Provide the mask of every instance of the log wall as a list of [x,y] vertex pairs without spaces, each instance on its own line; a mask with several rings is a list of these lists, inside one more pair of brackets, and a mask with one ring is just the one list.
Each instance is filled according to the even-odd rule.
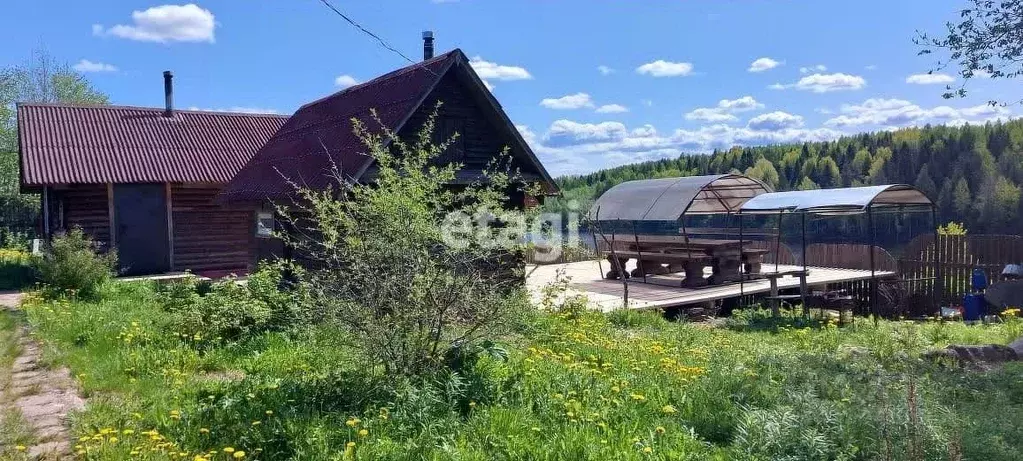
[[55,191],[52,198],[56,200],[57,214],[62,209],[63,215],[51,216],[51,228],[56,229],[69,229],[73,227],[79,227],[88,235],[103,249],[109,248],[111,241],[111,234],[107,184],[83,184],[70,186],[66,189]]
[[247,208],[234,208],[219,204],[215,200],[221,189],[221,185],[174,184],[171,188],[171,206],[173,226],[173,271],[190,270],[194,272],[209,270],[246,272],[254,266],[256,245],[255,228],[255,211]]

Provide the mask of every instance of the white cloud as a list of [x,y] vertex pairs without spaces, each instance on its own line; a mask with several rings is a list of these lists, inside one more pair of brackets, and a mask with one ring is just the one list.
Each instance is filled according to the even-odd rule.
[[585,107],[593,107],[594,105],[590,96],[586,93],[581,92],[574,94],[565,96],[558,98],[544,98],[540,103],[541,106],[551,109],[567,110],[570,109],[577,109]]
[[938,73],[928,73],[926,74],[915,74],[911,75],[906,78],[905,83],[926,85],[929,84],[941,84],[950,83],[956,81],[953,77],[946,74]]
[[356,85],[360,83],[357,79],[349,75],[345,74],[339,76],[334,80],[335,86],[342,88],[347,88]]
[[165,43],[170,42],[207,42],[211,43],[215,42],[214,31],[216,24],[214,16],[210,11],[193,4],[184,5],[165,5],[157,6],[141,11],[132,11],[132,25],[121,24],[106,28],[99,24],[92,25],[92,30],[94,35],[108,35],[133,40]]
[[802,78],[792,86],[797,89],[817,93],[848,90],[859,90],[866,86],[866,81],[863,77],[841,73],[825,74],[818,74],[816,73]]
[[648,107],[652,107],[654,104],[653,100],[649,99],[642,99],[641,102],[644,106]]
[[620,122],[603,122],[594,124],[588,123],[581,123],[564,119],[560,119],[553,122],[543,137],[544,142],[550,144],[558,144],[565,140],[568,144],[610,141],[624,139],[628,134],[626,127]]
[[541,137],[522,126],[517,127],[554,175],[582,173],[602,168],[648,160],[677,157],[681,152],[708,152],[716,148],[725,149],[735,145],[759,145],[794,142],[831,140],[841,136],[842,132],[826,128],[813,129],[793,128],[782,128],[775,130],[765,130],[716,124],[692,130],[678,129],[670,133],[660,133],[650,124],[629,130],[622,122],[584,123],[567,120],[556,120]]
[[72,66],[74,70],[84,73],[93,72],[116,72],[118,68],[110,64],[99,62],[94,62],[84,59],[83,59],[73,66]]
[[629,112],[628,108],[622,105],[616,104],[608,104],[598,107],[594,112],[601,113],[620,113]]
[[906,100],[895,99],[870,98],[859,104],[843,105],[839,115],[824,122],[825,126],[840,128],[849,128],[869,126],[883,129],[922,125],[928,123],[940,123],[958,125],[965,123],[983,123],[989,121],[1006,119],[1012,113],[1009,109],[1000,106],[982,105],[958,109],[947,106],[939,106],[929,109],[923,108]]
[[636,70],[637,73],[657,77],[687,76],[691,74],[693,69],[693,64],[686,62],[671,62],[663,60],[658,60],[641,65]]
[[476,56],[470,59],[470,64],[482,80],[483,79],[507,81],[516,80],[526,80],[534,78],[525,68],[517,66],[502,65],[484,60],[481,56]]
[[193,106],[188,108],[188,110],[196,111],[219,112],[245,113],[252,114],[280,114],[276,109],[242,106],[237,106],[225,108],[202,108]]
[[487,89],[492,92],[494,90],[495,86],[487,80],[485,79],[481,79],[482,82]]
[[688,120],[698,120],[710,122],[722,122],[737,121],[737,117],[718,108],[698,108],[686,113],[684,117]]
[[783,63],[768,57],[762,57],[753,61],[748,68],[748,72],[761,72],[775,68]]
[[758,102],[751,96],[747,95],[736,99],[730,100],[723,99],[719,101],[717,107],[734,112],[742,112],[764,108],[764,105]]
[[780,111],[776,111],[759,115],[749,120],[747,127],[753,130],[776,131],[797,128],[803,126],[803,117]]
[[826,66],[822,64],[818,64],[812,66],[800,67],[799,72],[802,73],[819,72],[823,72],[827,70]]
[[737,120],[733,113],[749,111],[763,108],[765,106],[758,102],[751,96],[744,96],[739,98],[731,100],[723,99],[719,101],[715,107],[709,108],[698,108],[685,114],[686,120],[700,120],[710,122],[728,122]]
[[870,65],[865,66],[866,71],[867,70],[875,70],[879,67],[877,65],[872,64]]
[[793,85],[787,85],[779,83],[776,83],[769,85],[768,88],[774,90],[783,90],[788,88],[792,86]]
[[602,75],[608,75],[615,72],[615,69],[609,67],[605,65],[599,65],[597,68],[598,72]]

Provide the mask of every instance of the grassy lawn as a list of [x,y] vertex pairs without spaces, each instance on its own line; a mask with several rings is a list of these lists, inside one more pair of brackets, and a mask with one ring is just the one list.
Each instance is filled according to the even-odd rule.
[[763,311],[746,311],[723,328],[671,322],[643,313],[525,314],[516,320],[515,333],[497,340],[492,354],[475,357],[459,370],[414,382],[394,381],[368,365],[343,331],[326,324],[291,332],[264,333],[232,342],[176,330],[151,286],[143,284],[107,285],[104,301],[94,303],[27,299],[28,319],[48,346],[46,359],[70,366],[90,400],[86,411],[74,419],[78,454],[87,459],[564,459],[1019,459],[1023,444],[1023,365],[1015,362],[986,371],[968,371],[921,361],[920,352],[954,343],[1006,343],[1021,333],[1020,322],[972,327],[954,323],[857,322],[854,326],[802,325],[771,321]]

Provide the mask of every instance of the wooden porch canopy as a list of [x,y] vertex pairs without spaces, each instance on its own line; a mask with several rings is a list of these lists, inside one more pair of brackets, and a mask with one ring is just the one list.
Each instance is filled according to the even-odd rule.
[[624,182],[613,187],[600,196],[590,210],[588,216],[591,220],[610,221],[618,220],[629,221],[676,221],[688,214],[716,214],[737,212],[740,206],[752,198],[772,191],[770,187],[761,181],[739,174],[714,175],[666,178]]

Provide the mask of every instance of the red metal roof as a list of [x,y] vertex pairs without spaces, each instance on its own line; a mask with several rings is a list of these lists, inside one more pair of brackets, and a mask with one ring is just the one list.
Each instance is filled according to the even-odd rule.
[[164,108],[51,104],[19,104],[17,108],[18,132],[21,156],[22,186],[29,187],[53,184],[94,183],[189,182],[227,183],[284,123],[288,117],[280,115],[190,111],[175,111],[172,117],[163,117]]
[[353,86],[301,107],[235,177],[222,193],[223,198],[230,201],[255,201],[286,196],[293,191],[292,181],[304,187],[321,189],[335,183],[330,173],[335,164],[346,179],[358,179],[373,159],[364,153],[366,148],[353,131],[352,118],[358,119],[375,132],[379,126],[370,113],[374,109],[380,121],[391,130],[396,130],[419,106],[447,69],[459,59],[467,61],[463,53],[457,49],[452,51],[389,73],[367,82]]

